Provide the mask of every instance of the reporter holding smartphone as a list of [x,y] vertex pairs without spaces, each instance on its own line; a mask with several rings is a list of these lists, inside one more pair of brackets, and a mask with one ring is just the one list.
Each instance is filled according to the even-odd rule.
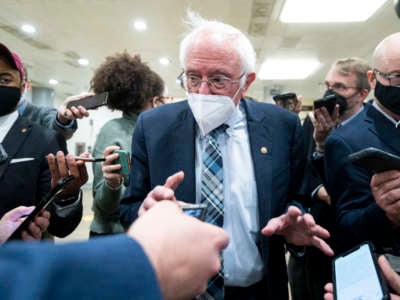
[[84,107],[74,107],[67,110],[66,106],[70,101],[85,98],[94,94],[89,93],[68,97],[58,109],[52,107],[42,106],[38,106],[28,101],[28,95],[32,88],[31,82],[29,79],[27,70],[23,64],[21,59],[18,54],[9,50],[5,44],[0,43],[1,52],[7,52],[21,62],[21,69],[23,76],[20,81],[23,85],[23,91],[17,104],[18,110],[18,114],[35,123],[47,128],[54,130],[63,136],[66,140],[72,137],[72,136],[77,129],[77,124],[76,120],[88,116],[88,113]]
[[[305,142],[307,151],[307,163],[305,171],[305,178],[302,184],[302,192],[305,196],[306,205],[318,224],[328,229],[331,233],[334,226],[334,214],[331,204],[331,198],[325,187],[324,153],[326,140],[336,127],[352,126],[350,120],[363,110],[363,102],[366,98],[371,88],[367,76],[367,71],[371,69],[369,65],[365,60],[354,57],[337,59],[333,64],[320,85],[323,101],[318,102],[326,105],[325,99],[334,97],[337,104],[330,115],[326,107],[316,108],[304,121],[303,125]],[[302,257],[291,256],[288,263],[289,277],[293,300],[320,300],[323,296],[323,287],[331,278],[331,259],[309,246]],[[334,246],[334,234],[329,242]]]
[[[378,259],[378,264],[382,272],[383,276],[391,290],[390,297],[391,300],[400,300],[400,275],[395,272],[392,267],[389,263],[385,256],[381,255]],[[324,300],[334,300],[334,290],[332,282],[325,284],[325,291]]]
[[[57,168],[61,172],[70,172],[75,166],[75,161],[65,161],[64,155],[67,151],[65,140],[62,136],[53,130],[41,126],[18,112],[18,104],[25,89],[25,75],[22,61],[18,55],[8,49],[4,44],[0,44],[0,160],[0,217],[15,207],[36,205],[49,191],[55,185],[52,181],[52,174],[46,159],[47,153],[62,153]],[[35,226],[29,227],[29,235],[34,239],[41,239],[45,231],[57,237],[64,237],[73,231],[80,222],[82,214],[82,198],[79,189],[81,185],[77,184],[70,190],[47,208],[48,213],[42,213],[42,218],[38,218]],[[49,224],[46,220],[50,218]]]
[[107,105],[110,109],[123,111],[122,117],[110,120],[100,129],[93,151],[93,157],[105,157],[104,163],[93,163],[94,178],[93,183],[93,206],[94,218],[90,228],[90,237],[124,232],[119,220],[119,203],[129,179],[121,174],[121,165],[114,162],[120,157],[114,150],[121,150],[130,152],[131,148],[132,133],[138,116],[141,112],[163,103],[164,83],[160,76],[150,69],[146,63],[142,62],[139,55],[131,55],[125,52],[107,57],[104,63],[97,68],[91,81],[91,89],[97,94],[109,92]]
[[[204,291],[207,285],[207,280],[219,270],[221,266],[219,259],[220,253],[229,243],[228,234],[222,229],[183,214],[177,204],[170,201],[159,202],[143,216],[130,226],[126,234],[83,242],[58,245],[10,243],[0,249],[0,292],[2,300],[15,299],[56,299],[60,300],[107,299],[147,299],[158,300],[193,299]],[[20,207],[6,214],[0,221],[0,242],[20,224],[19,218],[33,207]]]

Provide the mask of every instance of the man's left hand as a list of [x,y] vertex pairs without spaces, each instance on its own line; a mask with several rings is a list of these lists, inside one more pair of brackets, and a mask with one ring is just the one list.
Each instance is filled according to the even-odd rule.
[[400,227],[400,171],[391,170],[385,172],[377,173],[372,176],[370,185],[373,196],[377,204],[381,209],[385,211],[386,215],[392,224],[396,227]]
[[309,214],[302,215],[300,209],[294,206],[290,206],[285,214],[275,218],[272,218],[262,230],[262,234],[269,236],[276,234],[284,236],[287,242],[299,246],[314,246],[318,248],[328,256],[333,256],[333,251],[327,243],[323,239],[329,238],[330,236],[328,231],[315,223],[314,218]]

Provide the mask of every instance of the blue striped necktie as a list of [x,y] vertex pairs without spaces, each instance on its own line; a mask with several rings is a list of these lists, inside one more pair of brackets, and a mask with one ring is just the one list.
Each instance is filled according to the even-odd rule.
[[[224,206],[223,202],[224,198],[223,179],[223,164],[221,152],[217,139],[218,135],[224,133],[228,126],[228,125],[223,124],[209,133],[205,148],[203,152],[202,159],[201,190],[201,203],[207,204],[206,222],[222,227],[223,227],[223,216]],[[220,272],[209,281],[207,291],[197,299],[207,299],[224,300],[224,281],[223,266]]]

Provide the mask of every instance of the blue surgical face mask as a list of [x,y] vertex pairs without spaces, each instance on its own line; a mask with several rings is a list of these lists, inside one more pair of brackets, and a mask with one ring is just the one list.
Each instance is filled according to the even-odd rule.
[[18,103],[18,107],[19,107],[24,104],[24,103],[29,101],[29,92],[27,87],[26,85],[23,93],[24,94],[22,94],[20,99]]

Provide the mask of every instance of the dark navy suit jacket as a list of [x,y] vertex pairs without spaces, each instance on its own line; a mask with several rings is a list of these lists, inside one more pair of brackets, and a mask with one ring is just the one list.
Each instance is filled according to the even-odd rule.
[[56,299],[60,300],[115,299],[158,300],[162,298],[153,269],[147,257],[138,243],[125,235],[117,235],[110,237],[92,239],[88,242],[55,246],[48,243],[9,243],[0,248],[0,291],[1,299],[7,300],[18,299]]
[[328,191],[335,207],[337,232],[335,239],[339,251],[347,250],[363,241],[371,240],[378,248],[395,247],[396,242],[395,233],[385,213],[376,203],[372,195],[370,184],[372,174],[351,164],[348,159],[348,155],[368,147],[374,147],[400,156],[400,128],[395,128],[394,124],[385,117],[370,104],[366,104],[363,111],[346,125],[337,129],[328,137],[325,152],[325,167]]
[[[183,170],[185,174],[184,180],[176,190],[175,194],[177,199],[188,202],[195,202],[195,146],[196,124],[194,118],[187,101],[165,105],[143,113],[138,118],[132,140],[132,165],[129,186],[121,203],[121,221],[126,228],[136,219],[139,206],[149,191],[157,185],[163,185],[168,176],[178,171]],[[242,100],[246,112],[251,153],[253,161],[258,198],[258,208],[260,229],[265,226],[269,219],[280,215],[284,212],[289,200],[295,199],[298,187],[301,180],[304,161],[304,151],[301,125],[297,116],[275,105],[248,100]],[[260,234],[260,252],[263,258],[266,272],[265,277],[268,284],[268,292],[273,299],[287,299],[287,280],[285,258],[284,240],[281,236],[265,237]],[[268,153],[261,150],[264,146]]]
[[[8,155],[9,163],[0,178],[0,217],[10,210],[21,205],[28,206],[35,205],[47,194],[50,189],[51,176],[46,157],[47,154],[56,152],[61,150],[67,153],[65,139],[54,131],[50,129],[42,127],[20,116],[15,122],[5,137],[2,144]],[[66,214],[61,216],[57,214],[56,207],[51,204],[47,209],[51,214],[50,224],[48,230],[52,234],[60,237],[64,237],[72,232],[80,222],[82,215],[82,203],[80,202]],[[62,206],[62,202],[57,203]],[[1,164],[0,168],[5,167]]]

